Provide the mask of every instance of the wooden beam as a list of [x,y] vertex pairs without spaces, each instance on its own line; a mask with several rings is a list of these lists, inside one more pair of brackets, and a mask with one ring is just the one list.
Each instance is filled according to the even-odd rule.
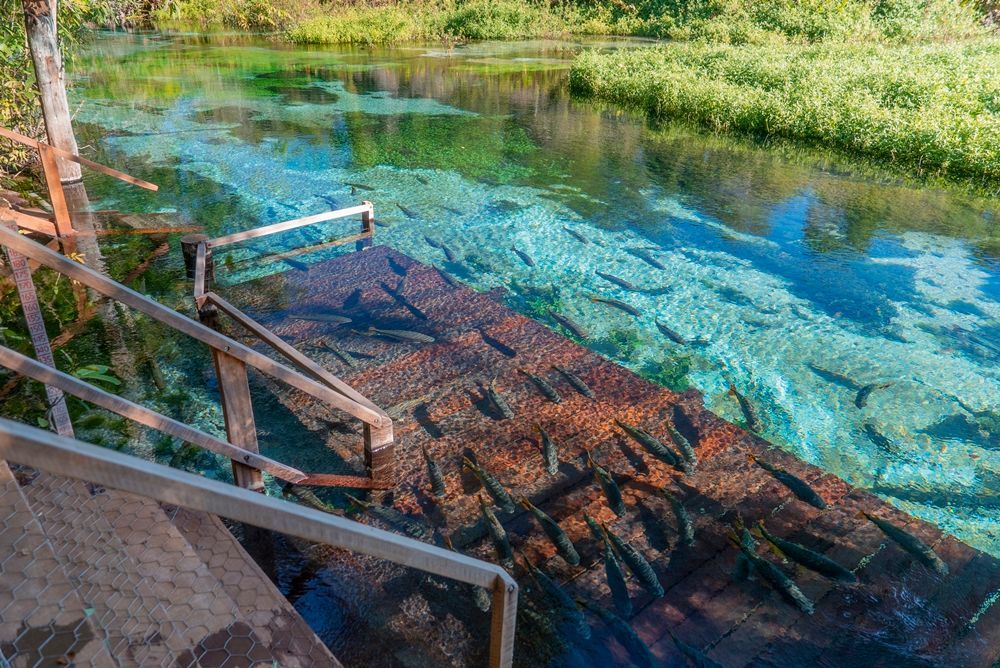
[[[39,148],[39,153],[49,195],[50,204],[52,205],[57,235],[65,239],[74,236],[75,232],[63,188],[58,165],[55,155],[50,146],[42,144]],[[67,254],[71,254],[72,250],[66,250]]]
[[254,320],[214,292],[204,293],[204,301],[211,304],[270,346],[302,370],[336,391],[388,418],[385,412],[353,388]]
[[205,295],[206,267],[206,262],[207,246],[205,242],[200,242],[197,247],[196,253],[194,282],[193,295],[198,302],[198,306],[201,307],[201,298]]
[[[259,452],[251,397],[246,366],[243,362],[225,353],[213,349],[213,356],[228,440],[239,447],[252,452]],[[260,492],[265,491],[260,470],[248,466],[238,459],[233,459],[232,465],[235,484],[240,487]]]
[[6,128],[0,126],[0,137],[4,137],[39,150],[42,146],[46,146],[59,157],[84,166],[96,171],[133,185],[155,192],[159,189],[157,185],[137,178],[130,175],[85,158],[74,152],[67,151],[55,146],[51,146]]
[[367,239],[372,237],[371,232],[362,232],[310,246],[306,246],[268,255],[240,260],[236,262],[237,267],[246,263],[275,263],[290,258],[323,250],[334,247]]
[[0,365],[13,371],[134,421],[254,468],[266,471],[280,479],[295,483],[308,479],[308,475],[294,468],[260,455],[256,452],[219,439],[118,396],[105,391],[52,367],[20,354],[0,345]]
[[[23,424],[0,418],[0,458],[43,470],[52,474],[95,483],[170,504],[217,515],[306,540],[358,552],[444,577],[492,590],[501,616],[514,615],[506,609],[507,603],[516,601],[517,582],[499,566],[357,522],[229,485],[102,448],[52,434]],[[498,626],[513,635],[513,621],[509,623]],[[503,582],[505,595],[498,597],[498,581]],[[514,642],[511,636],[502,640],[501,645]]]
[[45,219],[18,211],[12,208],[2,207],[4,217],[15,222],[18,227],[33,232],[46,235],[52,237],[56,237],[56,228],[53,223]]
[[492,588],[489,666],[493,668],[501,668],[512,665],[516,624],[518,591],[516,584],[511,585],[508,579],[497,577]]
[[371,210],[371,204],[364,204],[356,206],[317,214],[240,232],[210,240],[208,244],[210,248],[214,248],[250,239],[257,238],[292,229],[318,223],[365,213]]
[[[152,318],[213,348],[229,354],[264,373],[293,387],[329,405],[376,427],[386,427],[392,425],[389,417],[360,404],[325,386],[227,337],[204,325],[188,318],[129,288],[83,265],[68,259],[57,253],[0,225],[0,243],[105,295],[144,313]],[[0,210],[0,221],[4,214]]]

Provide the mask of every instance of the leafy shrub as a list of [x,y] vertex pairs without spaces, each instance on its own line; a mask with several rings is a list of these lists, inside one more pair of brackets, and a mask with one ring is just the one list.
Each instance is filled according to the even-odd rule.
[[445,29],[448,34],[461,38],[483,40],[489,39],[502,40],[520,39],[566,32],[568,28],[562,21],[539,5],[528,3],[507,1],[493,2],[485,0],[475,0],[462,5],[449,16],[445,24]]
[[287,12],[275,6],[268,0],[241,0],[223,17],[223,23],[229,27],[239,30],[251,32],[274,32],[285,28],[289,22],[291,18]]
[[434,25],[425,12],[394,6],[377,7],[350,7],[338,8],[330,14],[306,19],[293,26],[286,34],[292,42],[321,44],[350,43],[368,44],[400,42],[434,38],[437,34]]

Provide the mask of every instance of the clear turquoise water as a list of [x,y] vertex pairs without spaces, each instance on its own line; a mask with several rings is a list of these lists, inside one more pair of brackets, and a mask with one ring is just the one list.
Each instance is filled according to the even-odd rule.
[[[447,268],[478,289],[508,287],[514,307],[538,318],[553,304],[590,330],[589,346],[655,381],[702,390],[708,408],[738,423],[741,411],[727,390],[731,383],[754,402],[765,424],[761,436],[1000,557],[1000,203],[911,185],[787,147],[761,148],[673,127],[654,127],[641,116],[570,99],[566,87],[568,62],[582,48],[641,48],[642,42],[566,42],[486,43],[448,50],[436,45],[386,49],[295,49],[229,35],[103,35],[72,68],[77,126],[100,160],[161,184],[160,194],[141,194],[96,176],[87,184],[101,207],[175,212],[216,235],[372,199],[381,222],[376,241]],[[590,294],[621,299],[642,311],[637,318],[589,301]],[[251,264],[224,277],[230,283],[288,266]],[[860,409],[854,403],[859,386],[890,381]],[[624,278],[645,291],[626,291],[594,275],[596,269]],[[461,262],[449,264],[424,236],[447,242]],[[657,319],[688,339],[689,345],[676,345],[657,330]],[[667,269],[659,270],[627,251],[646,247]],[[513,245],[535,259],[529,268],[510,249]],[[307,239],[296,232],[279,242],[290,247]],[[876,444],[865,423],[891,442]],[[591,240],[585,245],[564,231],[565,226]]]

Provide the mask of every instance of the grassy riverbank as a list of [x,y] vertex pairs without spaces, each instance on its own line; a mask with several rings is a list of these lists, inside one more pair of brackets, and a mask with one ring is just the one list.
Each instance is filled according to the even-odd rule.
[[970,183],[989,192],[1000,189],[1000,40],[982,39],[969,42],[904,45],[866,44],[827,44],[804,46],[789,44],[752,45],[672,44],[656,48],[605,53],[589,52],[579,56],[571,71],[571,85],[575,93],[645,110],[655,117],[681,119],[715,131],[795,140],[900,167],[912,173]]

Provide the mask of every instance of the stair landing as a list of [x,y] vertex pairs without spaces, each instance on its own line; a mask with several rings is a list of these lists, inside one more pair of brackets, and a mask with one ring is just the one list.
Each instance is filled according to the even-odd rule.
[[[705,410],[698,392],[677,393],[648,382],[500,303],[500,296],[449,285],[436,270],[382,246],[220,290],[230,300],[384,408],[422,397],[396,424],[398,486],[381,499],[426,528],[426,541],[447,533],[461,550],[490,561],[496,559],[478,514],[479,484],[461,469],[461,457],[471,451],[516,497],[527,496],[559,522],[581,553],[582,565],[574,568],[558,557],[536,522],[522,511],[499,515],[516,549],[557,578],[569,594],[612,608],[601,551],[582,518],[585,511],[631,542],[651,562],[667,594],[653,598],[629,579],[634,612],[628,622],[661,662],[683,661],[667,630],[725,666],[993,665],[1000,651],[1000,605],[989,605],[990,595],[1000,589],[999,561],[789,455]],[[458,594],[389,568],[379,570],[358,556],[329,550],[313,553],[314,568],[343,575],[341,588],[381,587],[382,604],[368,602],[362,617],[374,627],[342,640],[337,655],[370,665],[393,665],[414,646],[441,661],[481,661],[486,617],[473,608],[468,590]],[[814,615],[802,614],[757,578],[740,583],[731,577],[737,554],[725,538],[729,524],[739,516],[749,525],[763,518],[771,532],[806,544],[856,571],[859,584],[839,586],[810,572],[786,570],[817,607]],[[359,436],[301,394],[274,385],[277,398],[314,442],[327,439],[327,460],[341,458],[344,468],[362,471]],[[685,476],[648,456],[615,426],[616,419],[643,427],[667,442],[664,426],[678,411],[685,417],[677,427],[694,443],[700,462],[694,474]],[[943,579],[920,565],[859,514],[875,513],[931,544],[951,570]],[[586,451],[617,476],[629,512],[621,519],[610,512],[586,465]],[[801,501],[748,458],[752,454],[807,481],[829,504],[823,511]],[[681,500],[697,527],[694,545],[679,545],[672,511],[657,491],[667,485]],[[626,652],[594,618],[594,644],[588,663],[626,660]],[[434,344],[395,342],[351,331],[369,326],[420,331],[435,337]],[[521,616],[515,657],[530,664],[540,661],[546,650],[531,639],[538,630]],[[540,423],[559,444],[560,468],[556,475],[545,474],[534,426]],[[425,447],[442,466],[449,493],[439,502],[432,500],[420,447]],[[484,400],[484,388],[494,379],[516,415],[506,420]],[[551,368],[553,363],[572,370],[597,393],[596,401],[578,394]],[[558,405],[546,399],[517,367],[545,377],[563,397]],[[334,312],[354,319],[348,327],[291,317],[312,311]],[[351,606],[333,588],[325,615],[349,615]],[[357,365],[350,366],[324,346],[328,343],[355,354]],[[389,286],[428,318],[422,319],[385,290]],[[400,530],[365,514],[360,520]],[[373,649],[363,646],[373,637],[383,640]],[[458,619],[457,632],[439,630]],[[523,605],[535,599],[528,586]],[[523,586],[531,583],[517,567]]]

